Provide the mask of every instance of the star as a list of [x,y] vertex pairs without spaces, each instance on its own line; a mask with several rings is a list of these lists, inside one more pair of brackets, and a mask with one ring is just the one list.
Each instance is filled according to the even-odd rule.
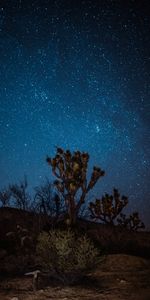
[[100,132],[100,128],[99,125],[96,125],[95,130],[96,128],[96,133],[99,133]]

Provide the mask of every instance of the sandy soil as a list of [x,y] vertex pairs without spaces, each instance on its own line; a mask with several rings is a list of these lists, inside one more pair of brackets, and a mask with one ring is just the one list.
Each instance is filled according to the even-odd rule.
[[46,286],[41,282],[38,290],[34,292],[32,286],[32,279],[26,277],[1,280],[0,285],[0,300],[49,300],[47,299],[56,300],[89,300],[93,299],[106,300],[150,300],[150,260],[143,259],[143,258],[120,254],[115,255],[108,255],[97,269],[86,277],[77,286],[64,287],[60,285],[57,285],[51,282]]

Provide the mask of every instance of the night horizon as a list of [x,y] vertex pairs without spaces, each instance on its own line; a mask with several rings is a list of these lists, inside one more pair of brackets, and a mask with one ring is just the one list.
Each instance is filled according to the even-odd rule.
[[1,1],[0,8],[0,83],[0,136],[0,164],[1,168],[0,183],[0,190],[6,187],[11,183],[18,183],[26,174],[29,184],[29,190],[43,183],[45,177],[53,180],[50,169],[46,163],[46,156],[54,157],[56,150],[56,146],[73,151],[78,150],[88,152],[90,156],[89,169],[90,174],[94,165],[101,167],[107,173],[97,184],[92,194],[100,197],[105,193],[111,193],[114,187],[129,198],[129,212],[138,211],[141,218],[146,225],[146,229],[150,229],[150,197],[149,180],[150,154],[149,150],[150,142],[149,138],[150,54],[150,27],[149,18],[150,6],[148,1],[128,1],[124,4],[118,1],[82,1],[56,0],[52,2],[48,0],[24,1]]

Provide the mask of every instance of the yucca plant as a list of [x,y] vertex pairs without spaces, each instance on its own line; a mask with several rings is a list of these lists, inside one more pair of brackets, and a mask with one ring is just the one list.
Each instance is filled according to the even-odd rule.
[[62,148],[57,148],[57,152],[54,158],[47,157],[47,163],[52,167],[52,171],[54,175],[58,178],[55,180],[54,184],[58,191],[64,199],[67,207],[68,211],[69,220],[70,224],[75,224],[78,215],[81,207],[85,202],[85,198],[88,193],[95,185],[100,178],[100,177],[104,176],[104,171],[98,167],[94,166],[89,182],[87,182],[87,174],[89,158],[89,154],[84,152],[77,151],[72,153],[68,150],[64,151]]
[[89,209],[91,214],[91,218],[99,220],[107,224],[114,224],[114,222],[123,209],[128,203],[128,198],[125,196],[120,196],[120,194],[117,189],[114,189],[112,195],[106,194],[99,199],[95,199],[97,200],[94,202],[90,202]]

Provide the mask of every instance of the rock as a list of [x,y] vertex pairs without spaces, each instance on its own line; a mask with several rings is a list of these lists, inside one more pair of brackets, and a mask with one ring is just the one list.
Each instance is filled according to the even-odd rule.
[[44,291],[45,290],[41,289],[37,292],[42,293],[44,293]]
[[126,284],[126,280],[122,280],[124,279],[120,280],[121,285],[122,284]]

